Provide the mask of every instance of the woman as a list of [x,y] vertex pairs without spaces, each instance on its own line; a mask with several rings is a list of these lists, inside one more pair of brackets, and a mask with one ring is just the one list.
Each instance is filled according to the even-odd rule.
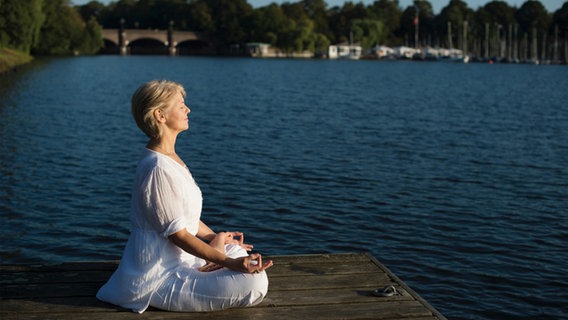
[[151,81],[141,86],[132,96],[132,113],[137,125],[150,139],[138,164],[131,202],[131,233],[118,268],[97,294],[98,299],[143,313],[149,306],[172,311],[209,311],[256,305],[262,301],[268,290],[268,279],[264,270],[272,266],[272,261],[264,262],[259,254],[247,254],[253,247],[244,243],[244,235],[239,232],[225,232],[217,234],[201,221],[202,195],[185,163],[175,152],[175,142],[179,133],[188,129],[188,115],[191,111],[184,103],[185,91],[180,84],[168,81]]

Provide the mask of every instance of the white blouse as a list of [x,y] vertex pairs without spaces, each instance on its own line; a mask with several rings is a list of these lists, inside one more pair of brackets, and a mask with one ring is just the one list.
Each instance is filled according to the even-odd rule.
[[179,267],[196,268],[204,265],[205,261],[187,253],[169,241],[168,236],[185,228],[194,236],[198,231],[202,205],[202,194],[188,169],[169,157],[149,149],[145,149],[137,167],[131,202],[131,233],[127,243],[119,266],[108,281],[97,293],[97,298],[141,313],[148,308],[152,294],[164,279],[176,272]]

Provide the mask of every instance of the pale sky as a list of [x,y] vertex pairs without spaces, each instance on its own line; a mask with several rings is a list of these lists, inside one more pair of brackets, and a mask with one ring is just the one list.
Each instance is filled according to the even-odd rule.
[[[540,0],[548,12],[552,13],[562,7],[566,0]],[[265,6],[273,2],[280,4],[286,2],[295,3],[300,0],[248,0],[246,1],[254,7],[260,7]],[[432,5],[435,14],[439,13],[443,7],[447,6],[450,0],[428,0]],[[475,10],[492,0],[465,0],[465,1],[471,9]],[[325,0],[329,7],[340,6],[347,1],[341,0]],[[519,7],[527,0],[505,0],[511,6]],[[399,0],[399,6],[403,9],[413,4],[413,0]],[[71,2],[77,5],[84,5],[92,0],[72,0]],[[353,0],[354,3],[362,2],[367,5],[372,4],[375,0]],[[98,0],[99,2],[107,4],[113,0]]]

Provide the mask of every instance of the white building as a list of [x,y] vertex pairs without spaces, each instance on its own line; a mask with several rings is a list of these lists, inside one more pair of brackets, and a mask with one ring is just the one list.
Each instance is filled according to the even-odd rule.
[[353,59],[357,60],[361,57],[362,49],[361,45],[355,44],[343,43],[329,46],[328,51],[328,59]]

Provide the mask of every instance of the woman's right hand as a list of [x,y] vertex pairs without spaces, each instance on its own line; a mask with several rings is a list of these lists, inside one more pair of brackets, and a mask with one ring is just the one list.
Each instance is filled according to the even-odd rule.
[[238,271],[248,273],[258,273],[264,271],[269,268],[273,265],[273,261],[269,260],[265,262],[262,261],[261,255],[257,253],[254,253],[248,256],[235,259],[233,260],[235,261],[234,265],[229,266],[229,268]]

